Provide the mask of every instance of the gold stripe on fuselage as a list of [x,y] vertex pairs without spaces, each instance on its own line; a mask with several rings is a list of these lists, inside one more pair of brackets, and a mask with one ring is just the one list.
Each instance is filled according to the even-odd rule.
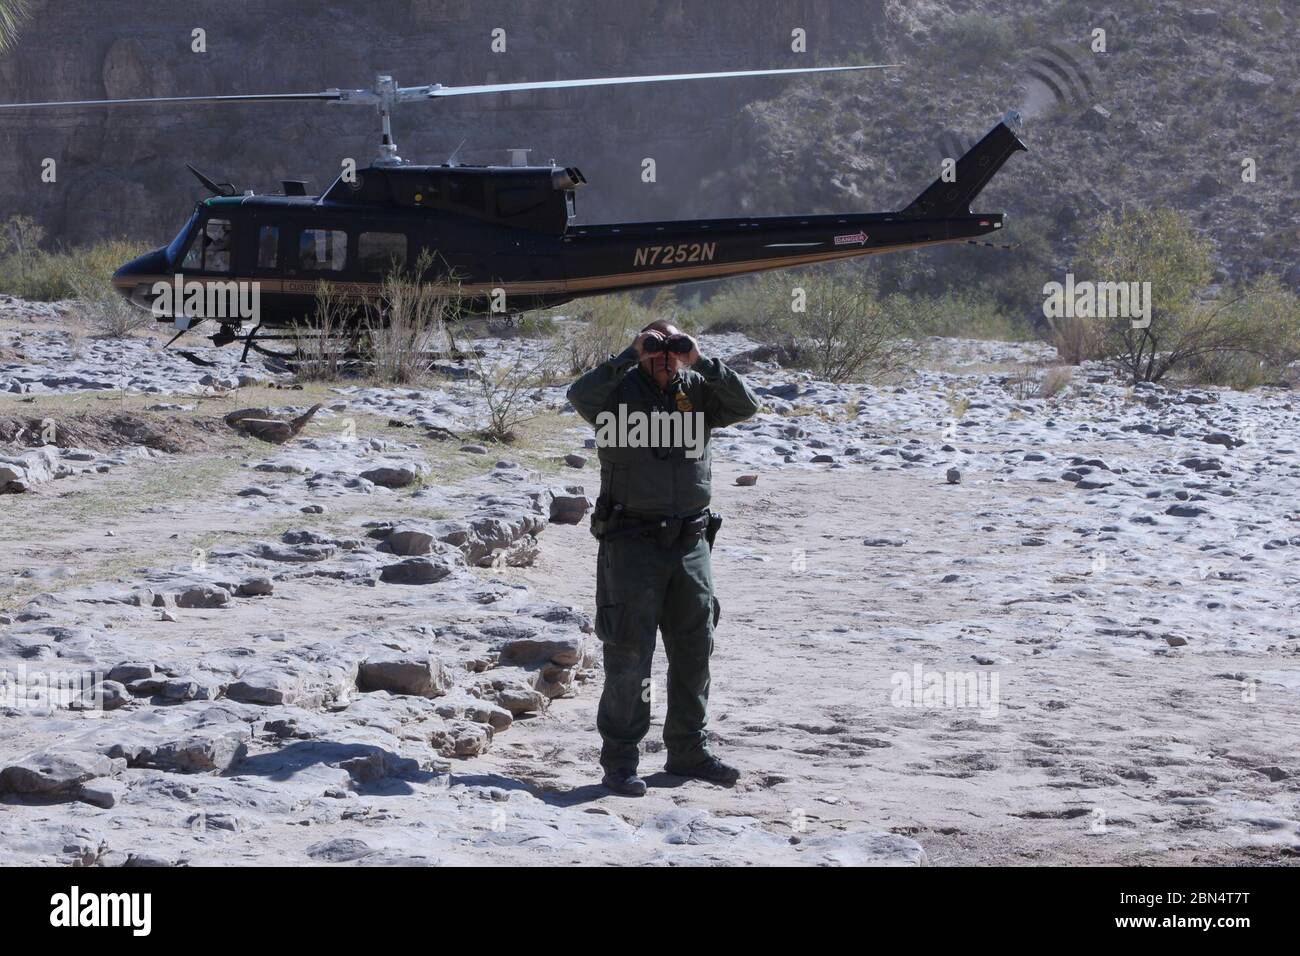
[[[597,292],[684,281],[722,278],[769,270],[964,241],[963,238],[928,241],[881,247],[831,251],[663,269],[652,268],[634,272],[598,275],[542,281],[465,283],[458,286],[431,284],[434,291],[447,292],[457,291],[466,296],[490,295],[498,288],[510,295]],[[379,294],[383,284],[344,281],[279,279],[244,277],[186,276],[186,281],[215,282],[258,282],[262,294],[286,294],[313,295],[322,281],[333,293],[351,296],[371,296]],[[173,276],[128,276],[112,280],[117,288],[132,289],[141,284],[152,285],[157,282],[173,283]]]

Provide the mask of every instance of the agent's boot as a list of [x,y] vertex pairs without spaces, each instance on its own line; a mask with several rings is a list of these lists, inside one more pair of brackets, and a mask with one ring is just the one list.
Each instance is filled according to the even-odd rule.
[[703,758],[695,762],[683,765],[675,762],[670,758],[665,767],[666,772],[679,776],[704,780],[727,786],[733,785],[739,778],[740,772],[737,768],[727,765],[711,754],[706,754]]
[[644,780],[637,775],[634,769],[616,768],[606,772],[602,780],[603,785],[616,794],[633,797],[641,797],[646,794],[647,786]]

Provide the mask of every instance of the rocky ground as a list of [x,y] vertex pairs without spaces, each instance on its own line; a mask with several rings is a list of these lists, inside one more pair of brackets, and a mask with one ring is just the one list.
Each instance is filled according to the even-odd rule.
[[836,386],[762,362],[740,335],[704,338],[704,351],[736,358],[766,402],[756,419],[715,434],[715,502],[727,517],[714,557],[724,618],[716,642],[712,745],[745,771],[733,790],[662,774],[660,692],[643,763],[652,791],[640,802],[609,796],[598,785],[594,712],[602,680],[592,623],[594,546],[583,517],[598,483],[589,431],[565,404],[562,380],[527,397],[537,415],[514,445],[495,447],[476,436],[485,408],[472,380],[419,389],[306,384],[226,350],[206,369],[159,350],[155,336],[117,342],[79,334],[74,308],[7,301],[0,306],[0,836],[5,860],[84,865],[274,863],[1287,863],[1300,851],[1298,578],[1300,405],[1288,390],[1128,389],[1098,368],[1082,368],[1055,398],[1034,397],[1055,356],[1046,346],[933,340],[916,370],[893,384]]

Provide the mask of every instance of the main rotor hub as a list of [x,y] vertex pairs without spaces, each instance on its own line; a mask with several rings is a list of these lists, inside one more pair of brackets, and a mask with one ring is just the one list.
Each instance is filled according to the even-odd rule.
[[440,84],[404,88],[397,85],[391,74],[376,74],[374,86],[367,90],[345,90],[333,89],[328,92],[338,94],[332,102],[349,105],[374,105],[379,116],[381,125],[379,151],[372,164],[378,166],[400,166],[404,162],[398,154],[397,146],[393,137],[391,120],[393,108],[400,102],[429,101],[433,90],[441,89]]

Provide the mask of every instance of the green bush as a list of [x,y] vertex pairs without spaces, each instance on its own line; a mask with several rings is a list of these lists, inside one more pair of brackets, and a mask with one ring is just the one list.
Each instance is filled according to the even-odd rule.
[[578,375],[604,362],[609,356],[623,351],[633,340],[638,332],[657,317],[651,309],[638,303],[631,295],[615,294],[578,300],[566,308],[571,320],[557,343],[560,364],[567,364],[571,374]]
[[854,271],[826,269],[792,273],[765,273],[748,281],[734,283],[692,312],[702,329],[713,332],[739,331],[758,342],[777,348],[798,367],[807,368],[820,378],[840,382],[895,369],[911,357],[916,336],[911,309],[903,296],[882,297],[877,286]]
[[975,291],[959,292],[951,291],[937,296],[909,296],[900,293],[890,297],[891,306],[907,315],[909,327],[914,335],[965,338],[1000,341],[1023,341],[1029,337],[1029,330],[1024,324],[1015,322],[1001,310],[992,295]]
[[1182,213],[1166,209],[1105,213],[1092,229],[1092,237],[1081,251],[1081,262],[1074,271],[1079,279],[1103,282],[1151,282],[1150,321],[1146,327],[1134,328],[1129,317],[1097,318],[1097,333],[1101,349],[1131,381],[1158,381],[1173,372],[1193,374],[1207,381],[1218,377],[1248,385],[1255,375],[1245,373],[1253,360],[1257,369],[1279,363],[1294,344],[1295,300],[1270,278],[1213,301],[1204,296],[1212,274],[1211,241],[1197,232]]
[[941,37],[948,62],[962,69],[974,70],[1004,58],[1013,50],[1016,41],[1014,25],[1010,20],[976,12],[971,12],[957,17],[942,30]]
[[0,248],[0,292],[31,300],[44,301],[90,297],[100,300],[113,292],[111,278],[114,271],[126,262],[148,250],[148,246],[119,239],[65,251],[45,252],[31,247],[19,252],[12,243]]
[[1184,374],[1189,381],[1246,390],[1263,384],[1276,383],[1294,384],[1298,371],[1294,365],[1300,358],[1300,298],[1285,288],[1275,276],[1265,275],[1232,291],[1213,304],[1202,307],[1214,311],[1220,330],[1220,342],[1234,346],[1199,351],[1189,356],[1185,364]]

